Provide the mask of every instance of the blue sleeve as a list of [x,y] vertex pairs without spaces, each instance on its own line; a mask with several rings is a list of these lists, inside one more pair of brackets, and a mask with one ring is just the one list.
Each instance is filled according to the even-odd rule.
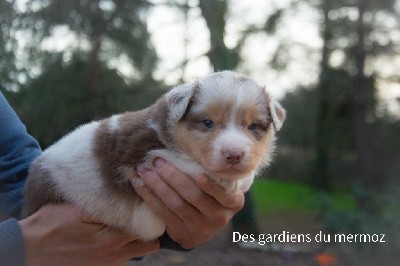
[[21,266],[25,265],[25,261],[24,247],[23,236],[18,223],[16,219],[13,218],[0,223],[0,233],[1,237],[0,246],[0,265],[15,266]]
[[0,211],[15,217],[19,216],[21,210],[24,185],[28,172],[28,168],[30,164],[41,152],[40,146],[36,140],[28,134],[25,127],[20,120],[17,115],[8,103],[2,93],[0,91]]

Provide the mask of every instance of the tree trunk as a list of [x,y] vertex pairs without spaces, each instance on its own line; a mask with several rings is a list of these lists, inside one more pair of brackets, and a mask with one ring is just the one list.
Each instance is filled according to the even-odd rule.
[[330,132],[329,113],[332,108],[330,98],[330,86],[328,78],[329,74],[329,55],[330,51],[327,43],[331,40],[332,36],[331,32],[332,28],[328,14],[331,9],[330,0],[326,0],[322,2],[323,19],[324,18],[322,33],[323,41],[322,58],[320,64],[321,71],[319,78],[319,83],[317,87],[319,94],[319,111],[317,119],[316,144],[316,151],[315,166],[313,176],[313,182],[312,182],[317,189],[328,190],[330,185],[329,166],[331,141]]
[[228,69],[235,69],[239,61],[238,56],[235,51],[233,51],[226,47],[224,42],[225,26],[225,17],[227,9],[227,2],[224,0],[217,0],[213,1],[205,0],[200,0],[200,8],[203,16],[205,20],[210,33],[210,50],[208,53],[208,57],[211,63],[214,68],[214,71],[218,71]]
[[92,40],[92,51],[91,49],[88,65],[88,72],[87,77],[85,81],[85,87],[87,91],[88,95],[88,104],[89,114],[91,119],[100,119],[100,111],[99,100],[98,89],[99,69],[100,63],[98,58],[101,46],[102,40],[100,35],[96,35]]
[[[200,5],[201,11],[210,32],[210,45],[211,47],[208,56],[215,71],[230,69],[235,69],[239,61],[236,53],[227,48],[224,42],[225,24],[225,17],[227,9],[227,2],[224,0],[217,0],[213,1],[207,0],[200,0]],[[254,214],[253,201],[251,195],[251,190],[245,194],[245,204],[242,210],[232,218],[232,230],[237,232],[258,234],[257,226]]]
[[102,41],[102,28],[103,23],[100,12],[98,0],[91,4],[94,10],[92,22],[91,45],[92,46],[89,57],[88,68],[87,76],[84,85],[86,90],[88,94],[88,108],[89,114],[91,119],[100,119],[100,100],[98,91],[99,81],[99,66],[101,65],[99,61],[99,54],[101,49]]
[[[357,158],[356,165],[356,173],[359,185],[363,189],[367,188],[368,170],[368,153],[366,132],[367,130],[366,120],[367,104],[368,104],[367,79],[364,72],[366,55],[367,54],[365,46],[366,27],[364,21],[364,14],[370,0],[360,0],[356,2],[359,15],[357,22],[356,29],[358,40],[356,47],[355,55],[357,72],[355,79],[355,134]],[[360,208],[366,208],[367,200],[363,195],[359,199]]]

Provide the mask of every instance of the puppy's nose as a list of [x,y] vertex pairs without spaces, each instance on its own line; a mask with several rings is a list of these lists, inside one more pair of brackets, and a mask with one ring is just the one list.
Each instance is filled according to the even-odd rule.
[[226,162],[233,165],[239,163],[243,157],[243,152],[237,151],[231,151],[229,150],[224,152],[224,155],[226,159]]

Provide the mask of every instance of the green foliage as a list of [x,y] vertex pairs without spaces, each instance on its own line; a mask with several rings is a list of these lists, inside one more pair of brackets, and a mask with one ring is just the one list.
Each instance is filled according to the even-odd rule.
[[111,0],[103,1],[98,0],[92,1],[73,1],[53,0],[44,2],[42,1],[32,0],[28,2],[28,10],[20,16],[20,24],[22,29],[26,29],[33,33],[30,50],[31,54],[31,59],[35,61],[37,56],[38,48],[44,39],[52,35],[58,26],[65,26],[83,41],[88,41],[91,45],[90,49],[80,46],[74,47],[72,52],[91,56],[97,46],[100,48],[99,54],[95,54],[96,59],[100,59],[105,63],[122,54],[127,56],[139,75],[150,76],[157,59],[154,49],[150,41],[150,37],[145,20],[146,10],[149,5],[146,1],[137,0],[133,1],[128,0],[120,1],[115,1]]
[[[385,234],[385,240],[388,245],[372,246],[366,249],[370,251],[377,248],[383,252],[396,252],[400,246],[400,234],[398,230],[399,226],[400,211],[397,205],[399,199],[398,186],[393,186],[398,189],[389,189],[384,193],[379,193],[359,187],[364,193],[368,194],[368,198],[372,202],[367,206],[376,205],[373,211],[358,207],[353,199],[353,207],[350,209],[339,208],[335,203],[335,198],[328,194],[324,193],[319,193],[319,200],[321,208],[318,211],[321,218],[325,224],[325,229],[329,232],[335,233],[340,232],[346,232],[354,234],[358,233],[381,234]],[[360,196],[356,196],[360,191],[352,193],[354,200]]]
[[[320,193],[315,191],[311,186],[303,183],[300,183],[275,180],[256,180],[252,188],[256,209],[261,213],[289,211],[311,211],[316,212],[322,209],[324,204],[328,204],[321,201],[322,197]],[[355,209],[355,203],[353,198],[350,193],[346,193],[339,191],[335,191],[329,194],[323,194],[327,197],[329,197],[329,205],[341,211],[351,211]]]
[[297,90],[286,94],[282,101],[281,101],[287,112],[287,116],[283,127],[279,134],[279,143],[292,146],[305,147],[314,145],[315,133],[315,127],[317,104],[317,96],[315,90],[300,88]]
[[155,88],[149,88],[149,84],[142,84],[140,83],[128,85],[116,71],[103,66],[99,70],[99,79],[97,82],[97,98],[91,98],[91,96],[85,87],[85,80],[87,76],[89,62],[83,60],[76,56],[68,62],[64,62],[61,57],[56,57],[53,62],[49,64],[45,71],[39,76],[31,81],[16,95],[11,100],[31,134],[37,138],[43,147],[50,145],[56,140],[79,125],[92,120],[91,105],[96,105],[100,111],[97,118],[102,118],[115,113],[142,108],[147,105],[160,95],[162,91],[158,89],[155,82],[152,84]]
[[[58,0],[42,1],[32,0],[27,2],[25,10],[17,13],[13,19],[14,31],[24,32],[30,40],[25,46],[20,48],[26,54],[25,59],[28,66],[20,67],[20,71],[25,71],[26,81],[21,83],[16,79],[17,91],[7,93],[14,107],[25,122],[30,133],[37,138],[44,148],[80,124],[116,113],[145,107],[161,94],[160,85],[152,77],[157,58],[154,48],[151,43],[145,16],[149,4],[145,1],[99,1],[66,1]],[[43,41],[47,38],[53,38],[61,26],[77,38],[77,43],[69,46],[60,51],[42,48]],[[131,68],[135,72],[125,77],[119,72],[117,59],[122,57],[126,59],[121,63]]]

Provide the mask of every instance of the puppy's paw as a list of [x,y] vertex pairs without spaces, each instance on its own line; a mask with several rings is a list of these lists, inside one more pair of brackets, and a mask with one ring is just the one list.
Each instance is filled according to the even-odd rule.
[[130,227],[132,233],[138,235],[142,240],[147,241],[155,239],[161,236],[165,232],[166,228],[166,224],[164,220],[160,217],[155,214],[148,206],[145,202],[140,202],[135,208],[132,215],[131,220],[131,229]]
[[135,187],[135,188],[144,186],[145,184],[141,178],[139,177],[134,177],[129,179],[133,187]]
[[[121,177],[121,180],[123,180],[123,182],[128,181],[135,187],[140,187],[145,185],[138,174],[138,169],[133,166],[128,165],[124,165],[119,167],[118,170]],[[147,166],[143,166],[146,167],[147,169]]]

